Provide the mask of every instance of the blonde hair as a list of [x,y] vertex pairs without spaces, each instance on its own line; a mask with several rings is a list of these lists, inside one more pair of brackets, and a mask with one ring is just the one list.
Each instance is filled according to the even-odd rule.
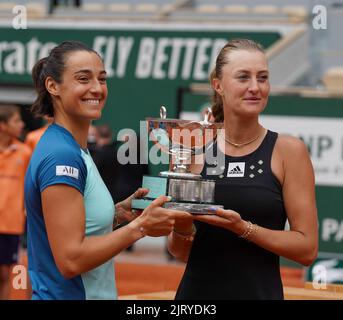
[[[229,64],[229,53],[235,50],[258,51],[264,53],[265,52],[261,44],[249,39],[232,39],[221,49],[217,57],[215,66],[213,70],[210,75],[209,79],[212,86],[212,82],[214,78],[221,79],[222,77],[223,69],[225,65]],[[222,97],[214,90],[212,98],[212,102],[211,109],[216,122],[222,122],[224,119],[223,104]]]

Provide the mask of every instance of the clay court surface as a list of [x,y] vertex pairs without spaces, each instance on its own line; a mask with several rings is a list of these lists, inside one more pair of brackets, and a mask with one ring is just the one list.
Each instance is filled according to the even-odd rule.
[[[133,252],[124,252],[118,255],[115,260],[116,264],[115,269],[118,292],[118,296],[167,291],[175,291],[183,274],[185,266],[183,263],[168,260],[163,248],[161,247],[136,246]],[[281,270],[283,282],[285,286],[298,287],[303,287],[304,285],[302,269],[290,268],[282,267]],[[29,298],[28,294],[28,290],[20,289],[16,290],[12,288],[11,295],[11,299],[18,299],[23,300]],[[27,258],[25,254],[22,254],[20,264],[27,266]]]

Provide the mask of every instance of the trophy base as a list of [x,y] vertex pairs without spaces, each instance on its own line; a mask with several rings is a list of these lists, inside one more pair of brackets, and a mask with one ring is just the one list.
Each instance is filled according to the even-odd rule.
[[164,204],[164,208],[189,212],[189,213],[197,215],[210,215],[215,213],[209,211],[210,208],[223,208],[223,206],[213,204],[214,192],[214,188],[215,184],[213,180],[184,179],[144,176],[143,179],[143,187],[149,189],[149,193],[144,198],[138,199],[132,199],[131,205],[132,209],[144,210],[146,208],[150,205],[152,201],[161,195],[166,195],[171,196],[172,201]]
[[195,215],[212,215],[216,213],[214,213],[209,211],[210,208],[220,208],[224,209],[222,205],[205,204],[193,203],[186,203],[170,202],[166,202],[163,207],[168,209],[184,211],[188,212]]
[[185,172],[186,173],[180,172],[164,171],[159,173],[159,176],[167,178],[173,178],[184,179],[189,180],[187,179],[197,180],[201,179],[202,176],[200,174],[196,174]]

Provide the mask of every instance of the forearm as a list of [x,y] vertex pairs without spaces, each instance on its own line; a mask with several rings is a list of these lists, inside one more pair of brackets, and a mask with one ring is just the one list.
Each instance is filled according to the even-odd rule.
[[199,221],[206,222],[219,227],[225,228],[229,230],[246,241],[250,241],[261,247],[278,255],[295,261],[301,264],[307,265],[311,264],[316,257],[318,245],[318,234],[316,221],[310,217],[305,224],[293,222],[289,224],[292,226],[290,231],[267,229],[247,221],[242,220],[240,216],[237,212],[230,210],[224,210],[218,209],[215,215],[200,216],[197,218]]
[[195,227],[196,226],[192,225],[188,228],[183,230],[182,233],[178,233],[181,231],[176,232],[174,231],[168,236],[168,240],[167,245],[169,252],[177,259],[184,262],[187,262],[193,242],[193,241],[196,231]]
[[178,260],[182,261],[183,262],[187,262],[192,245],[192,242],[183,240],[177,239],[173,233],[171,233],[168,237],[168,249],[171,254]]
[[306,235],[299,231],[282,231],[266,229],[259,226],[252,236],[251,241],[263,248],[272,252],[278,255],[297,262],[304,265],[310,265],[317,256],[317,240],[310,237]]
[[64,276],[68,278],[73,277],[93,269],[104,263],[141,238],[143,235],[138,226],[137,227],[133,222],[106,235],[96,236],[84,237],[80,243],[69,249],[63,262],[63,266],[60,268]]

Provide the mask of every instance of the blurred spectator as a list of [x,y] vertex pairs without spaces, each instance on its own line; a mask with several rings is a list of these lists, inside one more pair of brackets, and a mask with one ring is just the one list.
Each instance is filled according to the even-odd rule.
[[[131,141],[137,141],[137,145],[135,145],[135,149],[137,153],[135,158],[136,162],[134,163],[120,164],[116,158],[119,166],[119,170],[118,174],[116,178],[115,193],[116,201],[119,201],[119,199],[125,199],[129,193],[132,194],[131,190],[136,190],[141,187],[142,183],[142,177],[149,174],[149,169],[148,164],[140,163],[141,152],[140,147],[140,139],[138,135],[133,138],[128,134],[127,134],[123,143],[127,143],[130,139],[134,139]],[[116,147],[116,156],[118,150],[122,144],[122,142],[117,142]]]
[[[136,190],[141,187],[143,175],[148,174],[148,165],[137,163],[120,164],[117,158],[117,151],[121,144],[122,143],[113,141],[111,128],[105,124],[97,127],[97,148],[93,158],[96,165],[103,179],[113,198],[114,202],[119,202],[132,194]],[[137,159],[139,163],[140,155],[139,144],[138,142],[137,153]],[[125,142],[130,138],[128,136]]]
[[72,4],[73,6],[78,8],[81,6],[82,2],[81,0],[72,0],[74,1],[66,0],[50,0],[49,3],[49,10],[48,8],[49,14],[51,14],[55,11],[53,10],[60,5],[68,6]]
[[18,140],[22,133],[24,125],[20,115],[20,109],[16,106],[9,105],[7,106],[0,106],[0,198],[0,300],[9,298],[9,284],[11,266],[18,261],[19,240],[24,231],[25,218],[24,207],[24,177],[31,154],[30,148]]
[[51,117],[46,117],[45,119],[47,123],[42,127],[32,131],[28,133],[25,139],[25,144],[30,147],[32,151],[33,151],[41,137],[50,124],[53,122],[53,118]]
[[97,127],[91,124],[90,123],[89,132],[88,130],[87,146],[90,153],[93,158],[94,158],[94,153],[97,147],[98,135],[98,131]]
[[[140,156],[139,139],[137,139],[138,143],[137,150],[137,156],[138,164],[130,164],[130,163],[123,165],[118,162],[117,155],[118,148],[120,147],[121,143],[113,141],[112,134],[110,127],[105,124],[97,127],[98,134],[97,147],[93,157],[95,163],[107,187],[110,192],[115,203],[122,201],[134,193],[142,184],[142,176],[149,173],[148,164],[140,164],[139,162]],[[134,246],[130,246],[127,250],[131,251]]]
[[111,195],[115,203],[118,201],[115,195],[116,189],[115,181],[117,177],[119,169],[119,164],[117,160],[116,155],[115,144],[112,138],[112,133],[110,128],[106,125],[102,125],[93,128],[89,135],[89,139],[88,144],[89,146],[96,142],[96,149],[94,144],[93,150],[97,150],[92,155],[94,161],[102,178],[111,194]]

